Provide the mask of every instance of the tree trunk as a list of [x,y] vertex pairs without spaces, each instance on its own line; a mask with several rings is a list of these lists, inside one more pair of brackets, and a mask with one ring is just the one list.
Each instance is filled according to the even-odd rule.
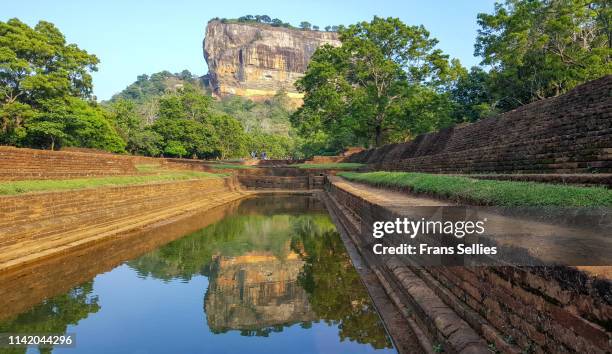
[[382,140],[382,127],[379,125],[378,124],[375,128],[375,143],[376,147],[377,147],[381,146]]

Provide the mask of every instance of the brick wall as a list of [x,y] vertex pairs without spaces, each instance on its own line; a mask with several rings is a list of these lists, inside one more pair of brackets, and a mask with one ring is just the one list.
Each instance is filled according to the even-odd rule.
[[[376,260],[371,263],[381,267],[381,272],[401,286],[402,282],[398,274],[414,274],[450,309],[483,338],[502,353],[555,353],[562,352],[603,353],[612,351],[612,313],[611,284],[609,280],[597,278],[571,267],[491,267],[462,267],[454,266],[418,267],[405,263],[396,256],[376,256]],[[332,183],[326,183],[325,188],[330,196],[340,206],[336,212],[343,218],[343,224],[353,227],[351,233],[364,256],[372,253],[365,249],[370,242],[359,230],[362,224],[371,224],[371,220],[393,220],[398,216],[395,212],[348,192]],[[453,337],[445,334],[446,327],[430,316],[432,309],[411,307],[409,301],[401,305],[409,307],[409,312],[415,321],[421,325],[432,341],[444,343],[446,350],[451,352],[463,343],[460,339],[453,343]],[[408,295],[410,289],[401,288]]]
[[241,193],[237,190],[234,178],[219,179],[211,179],[158,183],[130,186],[112,187],[56,192],[52,192],[0,197],[0,265],[41,252],[59,250],[89,238],[93,239],[112,234],[118,230],[135,228],[154,221],[182,214],[192,209],[203,208],[226,202],[227,196],[229,200],[241,197]]
[[275,189],[298,190],[323,189],[324,176],[320,175],[291,176],[287,177],[280,176],[260,175],[254,175],[242,174],[237,176],[238,181],[247,188],[256,189]]
[[0,146],[0,180],[48,179],[56,179],[75,178],[93,176],[107,176],[133,174],[136,170],[130,157],[118,155],[80,152],[39,150]]
[[564,95],[523,106],[512,111],[464,126],[444,129],[438,132],[421,135],[408,143],[392,144],[354,154],[346,159],[351,162],[369,163],[375,169],[431,172],[436,173],[474,173],[485,172],[508,173],[571,173],[612,172],[612,74],[584,84]]
[[224,204],[218,207],[198,212],[176,221],[150,225],[102,242],[91,244],[86,247],[78,248],[43,261],[20,267],[8,272],[0,272],[0,321],[10,318],[29,309],[44,300],[66,292],[78,285],[91,280],[98,274],[109,271],[125,261],[133,259],[160,246],[189,234],[218,221],[233,213],[241,202],[237,201]]

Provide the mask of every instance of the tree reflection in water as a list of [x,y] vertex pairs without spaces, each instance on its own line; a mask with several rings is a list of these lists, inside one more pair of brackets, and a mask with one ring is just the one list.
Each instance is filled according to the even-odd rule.
[[269,197],[250,200],[243,203],[234,214],[212,225],[127,263],[143,277],[150,276],[167,281],[174,279],[188,281],[195,275],[209,276],[209,287],[205,296],[205,310],[210,330],[217,333],[235,330],[246,336],[268,336],[296,323],[307,329],[315,322],[323,321],[329,325],[338,326],[340,339],[371,345],[377,349],[392,347],[375,309],[329,217],[315,199],[306,197]]
[[307,220],[301,219],[294,224],[295,236],[292,240],[292,249],[296,251],[305,262],[303,269],[298,278],[299,283],[309,295],[309,302],[313,311],[323,320],[331,324],[338,325],[341,340],[348,339],[363,344],[371,344],[375,349],[390,348],[391,343],[381,324],[381,321],[357,273],[352,264],[341,239],[335,229],[320,234],[312,232],[312,224]]
[[[90,314],[98,312],[100,309],[97,296],[92,295],[93,287],[93,280],[72,288],[68,293],[48,299],[12,319],[0,322],[0,333],[31,334],[64,334],[69,325],[75,325],[81,320],[87,318]],[[4,348],[1,353],[25,353],[27,348]],[[39,347],[40,353],[52,353],[52,347]]]
[[[334,338],[337,327],[339,340],[365,344],[368,350],[392,347],[375,310],[328,215],[315,198],[300,196],[254,198],[241,203],[232,214],[218,222],[125,263],[142,278],[151,278],[162,281],[142,281],[148,286],[158,286],[161,293],[176,288],[176,280],[193,285],[192,278],[200,276],[208,277],[208,287],[204,296],[204,310],[208,331],[213,334],[234,331],[244,336],[272,337],[292,325],[292,330],[313,328],[319,335],[324,327]],[[115,311],[125,311],[123,302],[111,302],[102,310],[94,293],[94,279],[73,288],[65,294],[52,297],[22,313],[0,322],[0,333],[63,333],[71,326],[99,311],[97,325],[116,325]],[[108,291],[125,279],[126,273],[117,275],[113,270],[105,274],[106,284],[95,284]],[[195,299],[199,298],[203,288],[191,286]],[[306,344],[313,333],[304,333],[302,339]],[[26,348],[16,348],[9,353],[24,353]],[[176,309],[170,302],[165,311]],[[137,319],[133,333],[139,334]],[[51,348],[40,348],[42,352],[50,352]],[[177,291],[174,296],[188,295]],[[135,294],[140,294],[138,289],[131,288]],[[184,313],[179,313],[176,318],[183,318]],[[180,321],[172,324],[180,327]],[[193,320],[200,321],[197,314]]]

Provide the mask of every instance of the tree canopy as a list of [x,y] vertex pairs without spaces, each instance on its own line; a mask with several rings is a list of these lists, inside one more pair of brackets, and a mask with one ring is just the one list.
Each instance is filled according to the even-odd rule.
[[63,34],[51,23],[41,20],[33,29],[17,19],[11,19],[0,24],[0,144],[49,148],[53,149],[61,145],[99,148],[116,152],[123,152],[125,144],[118,135],[108,118],[107,114],[91,99],[92,87],[91,72],[97,70],[98,58],[72,44],[67,44]]
[[562,94],[579,84],[612,73],[612,6],[607,0],[576,0],[560,1],[508,0],[503,3],[496,3],[493,15],[482,13],[478,15],[479,30],[475,47],[475,55],[482,56],[482,64],[490,67],[490,89],[498,101],[497,105],[503,110],[511,109],[537,100]]
[[447,82],[457,75],[461,68],[457,61],[452,61],[435,46],[437,42],[423,26],[408,26],[396,18],[375,18],[370,22],[363,22],[340,29],[339,35],[342,44],[339,48],[328,45],[320,47],[314,54],[304,77],[297,82],[298,89],[305,93],[304,104],[293,117],[293,122],[307,138],[326,140],[328,145],[339,148],[352,144],[365,145],[372,144],[378,146],[386,142],[402,139],[420,130],[435,128],[444,123],[442,119],[431,127],[426,127],[418,121],[418,117],[412,117],[408,108],[431,109],[438,111],[438,107],[425,107],[439,102],[436,97]]
[[[335,154],[348,146],[379,146],[386,143],[401,142],[420,134],[463,122],[471,122],[538,100],[562,94],[580,84],[612,73],[612,6],[605,0],[508,0],[496,4],[493,12],[478,14],[479,29],[474,53],[482,58],[481,65],[467,70],[436,47],[438,42],[423,26],[408,25],[395,18],[375,18],[348,26],[326,26],[324,31],[337,31],[341,46],[320,46],[312,56],[304,76],[296,82],[297,89],[304,93],[304,103],[296,112],[282,89],[272,98],[259,102],[236,96],[213,100],[202,79],[185,70],[179,73],[163,72],[138,76],[136,81],[107,102],[98,104],[94,96],[91,73],[97,70],[98,58],[66,40],[63,34],[51,23],[42,20],[32,28],[16,18],[0,23],[0,144],[49,149],[71,146],[87,147],[122,153],[205,158],[230,158],[248,156],[250,151],[264,151],[272,158]],[[224,22],[249,22],[293,28],[290,24],[266,15],[247,15],[236,19],[215,19]],[[320,29],[304,20],[300,25],[303,30]]]

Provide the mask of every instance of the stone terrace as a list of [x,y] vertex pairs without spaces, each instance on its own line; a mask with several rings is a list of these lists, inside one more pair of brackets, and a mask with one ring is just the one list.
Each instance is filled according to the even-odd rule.
[[0,146],[0,180],[58,179],[77,178],[99,176],[129,175],[137,172],[130,157],[118,155],[95,153],[39,150]]
[[421,135],[408,143],[392,144],[358,153],[348,157],[347,162],[369,163],[373,169],[443,173],[596,173],[612,173],[612,74],[577,87],[565,95],[536,102],[499,115],[467,125],[444,129],[439,132]]

